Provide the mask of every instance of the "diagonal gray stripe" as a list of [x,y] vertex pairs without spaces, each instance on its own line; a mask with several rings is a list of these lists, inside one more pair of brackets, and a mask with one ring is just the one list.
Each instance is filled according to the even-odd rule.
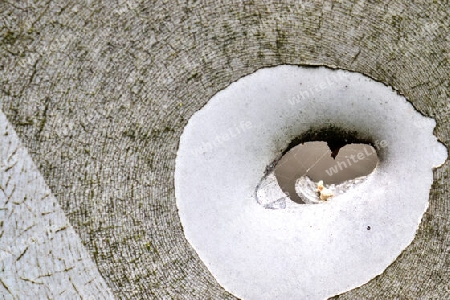
[[[448,146],[450,142],[448,106],[450,69],[448,38],[450,25],[449,8],[444,1],[373,0],[365,1],[233,1],[199,0],[173,1],[59,0],[12,1],[0,1],[0,102],[2,107],[85,246],[93,257],[102,275],[118,298],[149,299],[235,299],[220,287],[185,240],[175,204],[173,173],[179,138],[188,119],[216,93],[234,81],[261,68],[280,64],[323,65],[359,72],[397,89],[421,112],[437,121],[435,135]],[[428,209],[413,243],[383,274],[362,287],[345,294],[339,299],[448,299],[450,294],[447,279],[450,275],[448,248],[450,241],[450,202],[448,183],[450,168],[448,163],[436,171]]]
[[98,271],[97,267],[82,244],[80,239],[68,221],[63,212],[25,148],[21,144],[13,128],[7,120],[4,114],[0,111],[0,245],[0,294],[6,299],[113,299],[113,295]]

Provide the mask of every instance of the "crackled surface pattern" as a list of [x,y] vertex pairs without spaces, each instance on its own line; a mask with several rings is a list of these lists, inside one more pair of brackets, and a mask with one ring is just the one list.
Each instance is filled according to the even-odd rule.
[[[450,15],[447,1],[418,2],[404,1],[283,1],[251,1],[228,3],[224,1],[145,1],[38,0],[31,1],[0,1],[0,105],[36,164],[39,170],[116,297],[141,299],[172,298],[182,295],[187,299],[235,299],[216,282],[185,239],[176,208],[173,175],[179,138],[189,118],[216,93],[234,81],[263,67],[281,64],[327,65],[358,72],[394,87],[404,94],[420,112],[437,120],[435,134],[445,145],[450,145],[449,116],[450,43],[449,39]],[[450,225],[449,164],[434,172],[434,181],[430,194],[430,204],[414,241],[383,274],[362,287],[342,295],[340,299],[448,298]]]
[[99,273],[95,264],[82,244],[80,239],[69,223],[62,210],[25,149],[20,143],[13,128],[7,121],[4,115],[0,110],[0,248],[0,295],[5,299],[112,299],[112,293]]

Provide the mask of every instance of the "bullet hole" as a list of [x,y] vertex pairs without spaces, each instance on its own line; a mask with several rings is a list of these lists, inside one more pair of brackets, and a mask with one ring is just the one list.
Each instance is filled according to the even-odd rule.
[[387,143],[382,140],[374,140],[363,136],[354,131],[347,131],[334,126],[329,126],[318,129],[316,128],[311,129],[290,143],[279,160],[269,165],[268,169],[273,170],[277,179],[279,185],[283,192],[288,195],[294,201],[298,203],[305,203],[295,190],[295,182],[301,177],[306,175],[313,181],[317,183],[322,180],[325,185],[330,184],[340,184],[356,178],[369,175],[375,168],[379,162],[378,154],[383,148],[387,147]]

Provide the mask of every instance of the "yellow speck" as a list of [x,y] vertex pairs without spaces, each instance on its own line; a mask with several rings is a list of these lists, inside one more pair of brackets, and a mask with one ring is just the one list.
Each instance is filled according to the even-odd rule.
[[324,187],[323,182],[324,181],[320,180],[317,185],[317,191],[318,191],[320,195],[320,199],[325,201],[329,198],[333,196],[333,192],[331,190]]

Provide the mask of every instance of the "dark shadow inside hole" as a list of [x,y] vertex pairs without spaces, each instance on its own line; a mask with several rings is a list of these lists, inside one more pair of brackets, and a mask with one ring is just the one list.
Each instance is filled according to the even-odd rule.
[[304,203],[295,191],[295,181],[303,175],[308,175],[312,180],[316,181],[323,180],[325,184],[329,183],[340,183],[347,180],[370,174],[379,162],[378,155],[376,148],[379,149],[379,146],[369,138],[363,137],[355,131],[348,131],[332,126],[315,129],[311,129],[292,141],[283,153],[281,158],[269,166],[267,171],[274,170],[278,182],[282,190],[289,195],[292,200],[298,203]]
[[365,136],[360,133],[356,131],[352,131],[343,129],[336,126],[328,125],[329,126],[315,128],[311,128],[307,131],[301,135],[292,140],[282,154],[283,155],[290,151],[291,149],[300,144],[308,142],[319,141],[323,141],[327,143],[334,157],[338,154],[340,148],[348,144],[367,144],[375,147],[375,141],[369,137]]

